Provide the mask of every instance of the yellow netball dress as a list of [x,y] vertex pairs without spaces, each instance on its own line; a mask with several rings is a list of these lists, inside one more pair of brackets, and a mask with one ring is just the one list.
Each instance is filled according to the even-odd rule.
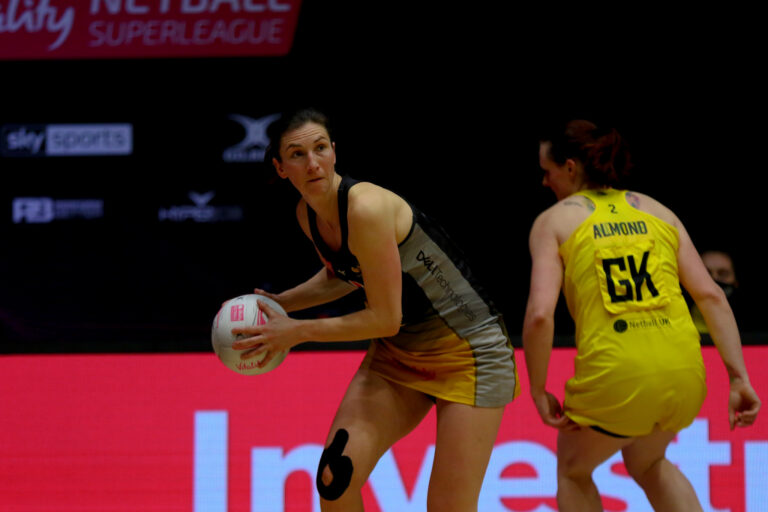
[[593,202],[596,208],[559,249],[565,266],[563,288],[569,310],[575,321],[577,352],[574,377],[566,383],[565,413],[579,425],[594,426],[620,436],[639,436],[649,434],[657,422],[663,430],[677,431],[692,423],[706,395],[705,375],[698,334],[680,289],[677,264],[679,239],[677,229],[654,216],[634,208],[626,201],[626,191],[600,189],[578,192]]

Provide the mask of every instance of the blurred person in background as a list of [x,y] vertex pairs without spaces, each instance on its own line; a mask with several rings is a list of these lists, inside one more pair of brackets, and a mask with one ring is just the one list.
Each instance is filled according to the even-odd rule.
[[[749,329],[754,321],[742,307],[741,295],[738,290],[740,285],[736,273],[732,254],[726,251],[717,249],[709,249],[701,252],[701,259],[715,283],[722,288],[741,329]],[[701,310],[691,299],[689,303],[692,317],[698,331],[703,334],[710,334]]]

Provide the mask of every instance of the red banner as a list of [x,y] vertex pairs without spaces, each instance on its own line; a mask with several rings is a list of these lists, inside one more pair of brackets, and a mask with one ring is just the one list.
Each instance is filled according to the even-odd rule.
[[0,0],[0,59],[116,58],[237,56],[274,56],[287,54],[292,46],[301,0]]
[[[0,356],[0,512],[19,512],[87,510],[113,511],[278,512],[319,512],[314,475],[331,419],[347,384],[364,354],[357,352],[300,352],[290,354],[280,367],[265,375],[245,377],[228,370],[211,354],[157,355]],[[710,392],[698,419],[671,444],[667,456],[689,477],[706,511],[759,512],[768,505],[768,421],[763,417],[751,428],[729,432],[727,417],[727,378],[715,350],[707,348],[705,352]],[[554,512],[556,484],[555,430],[542,425],[526,391],[507,409],[485,479],[479,510],[483,512]],[[435,412],[382,458],[365,487],[364,496],[368,512],[424,512],[434,444]],[[594,478],[603,495],[606,512],[651,512],[651,508],[639,487],[627,476],[618,455],[596,470]],[[768,396],[768,347],[746,347],[745,352],[755,387],[764,399]],[[551,366],[550,388],[561,396],[564,383],[572,372],[573,350],[554,350]],[[521,381],[526,384],[525,368],[521,368]]]

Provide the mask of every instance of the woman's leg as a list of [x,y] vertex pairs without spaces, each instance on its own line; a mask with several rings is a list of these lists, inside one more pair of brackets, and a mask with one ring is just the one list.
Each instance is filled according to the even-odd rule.
[[629,473],[643,489],[655,511],[660,512],[673,512],[680,511],[701,512],[702,508],[691,484],[678,468],[665,458],[665,453],[668,445],[677,434],[656,429],[650,435],[637,438],[633,443],[622,450],[625,464]]
[[633,438],[619,438],[598,432],[589,427],[580,427],[575,430],[560,430],[558,437],[558,460],[557,471],[558,481],[557,500],[559,512],[599,512],[603,510],[601,498],[592,479],[594,469],[622,448],[633,442]]
[[318,470],[318,488],[322,512],[363,512],[361,490],[380,457],[398,440],[415,428],[434,404],[426,395],[391,382],[362,367],[353,378],[346,392],[332,424]]
[[479,494],[493,447],[500,425],[504,408],[482,408],[441,400],[437,401],[437,434],[435,454],[428,495],[428,512],[476,512]]

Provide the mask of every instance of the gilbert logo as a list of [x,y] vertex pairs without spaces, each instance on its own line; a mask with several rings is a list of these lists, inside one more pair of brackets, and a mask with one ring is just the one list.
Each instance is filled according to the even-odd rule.
[[241,115],[233,114],[228,118],[241,125],[245,132],[243,139],[238,143],[224,150],[223,155],[223,160],[227,162],[259,162],[263,161],[269,141],[266,132],[269,125],[280,117],[279,113],[255,119]]

